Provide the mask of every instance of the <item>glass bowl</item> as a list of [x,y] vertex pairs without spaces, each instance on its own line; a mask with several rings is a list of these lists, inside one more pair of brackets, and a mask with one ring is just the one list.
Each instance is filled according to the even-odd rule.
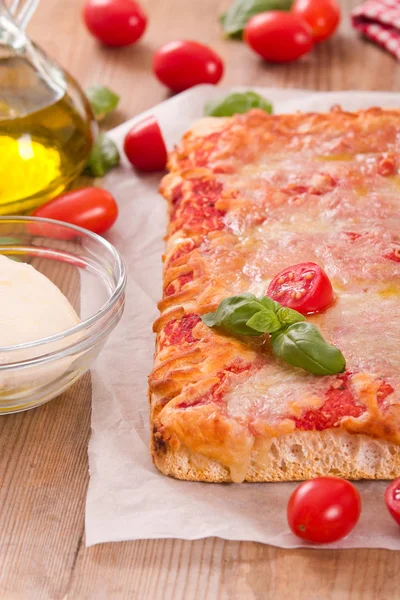
[[0,414],[22,411],[38,406],[61,394],[89,369],[122,316],[125,298],[126,273],[123,261],[114,247],[103,238],[84,229],[56,221],[31,217],[0,217],[0,254],[22,262],[29,263],[46,276],[61,290],[75,309],[81,320],[79,324],[61,333],[45,338],[13,346],[1,346],[1,331],[0,336]]

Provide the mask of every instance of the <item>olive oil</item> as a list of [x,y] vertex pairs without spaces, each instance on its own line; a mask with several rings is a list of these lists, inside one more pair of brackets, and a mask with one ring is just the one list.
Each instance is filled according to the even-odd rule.
[[9,57],[2,61],[0,55],[0,214],[25,213],[42,204],[63,191],[82,170],[88,158],[92,144],[91,123],[91,114],[81,93],[73,80],[59,70],[49,68],[42,74],[30,63],[18,57]]

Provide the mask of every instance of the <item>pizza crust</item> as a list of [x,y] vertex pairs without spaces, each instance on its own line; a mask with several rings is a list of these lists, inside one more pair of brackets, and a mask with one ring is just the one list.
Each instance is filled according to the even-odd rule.
[[[400,476],[400,447],[387,441],[375,440],[363,435],[353,434],[338,430],[327,430],[323,431],[299,431],[263,442],[252,451],[244,482],[271,482],[304,480],[320,476],[335,476],[353,480],[368,479],[393,479]],[[241,480],[242,476],[235,477],[228,468],[219,462],[190,451],[187,446],[180,446],[177,450],[166,444],[162,447],[157,447],[152,438],[152,452],[155,465],[163,474],[187,481],[226,482]]]
[[[227,373],[237,358],[250,365],[256,362],[262,351],[253,340],[242,341],[221,335],[199,323],[191,332],[191,343],[166,342],[165,329],[186,315],[199,315],[216,309],[221,297],[248,290],[248,277],[243,268],[251,255],[251,245],[235,254],[236,237],[223,221],[221,215],[235,210],[234,228],[257,225],[257,219],[266,209],[256,188],[247,195],[230,186],[230,178],[239,166],[249,168],[256,164],[257,154],[280,161],[288,153],[300,156],[318,150],[316,170],[329,170],[330,160],[347,163],[352,154],[371,154],[372,162],[396,146],[400,111],[371,110],[348,114],[337,110],[327,114],[304,114],[269,116],[259,110],[230,119],[207,118],[195,124],[169,158],[170,173],[163,178],[160,189],[169,206],[169,221],[164,259],[164,296],[159,304],[160,316],[154,324],[157,340],[154,370],[149,378],[152,434],[151,449],[155,465],[164,474],[185,480],[217,482],[242,481],[281,481],[300,480],[323,475],[333,475],[353,479],[388,479],[400,476],[400,405],[398,401],[389,405],[383,415],[378,407],[380,388],[375,379],[358,381],[357,399],[368,408],[361,418],[346,417],[333,428],[321,431],[279,430],[265,421],[264,427],[250,433],[243,415],[230,417],[213,402],[202,404],[195,401],[211,393],[218,380],[218,373]],[[296,176],[310,176],[312,206],[326,191],[323,184],[334,180],[325,174],[317,183],[307,169]],[[291,191],[282,193],[279,180],[268,201],[279,214],[279,204],[297,200]],[[210,253],[222,248],[218,258],[218,272],[197,248],[206,240]],[[287,395],[281,392],[275,397],[278,405]],[[181,210],[188,205],[197,215]],[[233,272],[235,285],[226,282]],[[359,186],[357,194],[363,199],[363,187]],[[267,282],[263,273],[262,285],[264,290]],[[181,277],[185,283],[174,286]],[[322,398],[316,397],[316,409]]]

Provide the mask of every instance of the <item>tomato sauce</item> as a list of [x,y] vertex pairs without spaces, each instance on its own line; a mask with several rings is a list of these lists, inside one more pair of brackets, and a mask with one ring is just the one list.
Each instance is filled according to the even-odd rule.
[[169,264],[171,264],[183,256],[189,253],[197,247],[196,243],[192,240],[188,240],[188,241],[182,244],[180,244],[178,248],[174,251],[169,259]]
[[247,363],[238,359],[237,361],[227,366],[224,370],[220,371],[215,375],[219,378],[219,383],[217,383],[210,389],[208,393],[200,397],[190,401],[185,401],[179,404],[178,408],[190,408],[195,406],[207,404],[211,402],[215,404],[223,404],[226,391],[226,387],[231,385],[230,380],[236,376],[254,369],[257,367],[254,363]]
[[165,296],[170,296],[180,291],[185,284],[191,282],[193,279],[193,273],[187,273],[189,274],[182,275],[168,285],[165,290]]
[[[327,393],[327,397],[324,404],[319,409],[306,411],[301,418],[295,418],[296,428],[303,430],[316,430],[320,431],[326,429],[339,426],[340,420],[344,417],[351,417],[358,418],[367,410],[363,404],[359,404],[349,388],[348,377],[345,375],[342,380],[342,385],[338,388],[331,387]],[[378,404],[381,407],[386,397],[394,391],[391,385],[384,382],[380,386],[377,394]]]
[[224,227],[223,217],[225,213],[216,208],[216,203],[220,199],[223,186],[218,182],[213,180],[199,179],[190,181],[190,191],[188,190],[186,199],[181,184],[175,187],[172,196],[172,208],[171,223],[175,222],[175,230],[180,227],[184,230],[194,232],[206,232],[223,229]]
[[217,147],[218,142],[221,140],[221,131],[217,131],[201,138],[201,144],[197,144],[193,153],[180,157],[180,169],[184,169],[196,167],[204,167],[209,166],[211,156]]
[[184,344],[190,344],[196,341],[192,334],[192,330],[201,319],[198,315],[191,313],[183,316],[181,320],[173,319],[167,323],[164,329],[164,346]]

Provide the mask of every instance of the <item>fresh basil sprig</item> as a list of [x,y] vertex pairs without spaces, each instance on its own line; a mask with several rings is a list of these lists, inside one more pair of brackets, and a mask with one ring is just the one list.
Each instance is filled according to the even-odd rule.
[[[259,318],[270,319],[269,323],[265,325],[261,333],[272,333],[279,330],[281,326],[275,311],[269,303],[274,301],[268,298],[262,299],[257,299],[252,293],[244,293],[240,295],[226,298],[220,302],[219,306],[215,312],[205,314],[201,317],[203,322],[210,327],[219,326],[232,333],[242,335],[259,336],[260,332],[258,320],[251,320],[259,315]],[[263,304],[264,300],[268,301]]]
[[235,0],[230,7],[220,18],[221,25],[226,36],[232,38],[241,39],[246,25],[250,18],[259,13],[274,10],[289,10],[294,0]]
[[222,99],[210,101],[205,106],[205,114],[208,116],[222,117],[231,116],[235,114],[243,114],[254,108],[259,108],[269,114],[272,114],[273,110],[272,104],[262,96],[252,91],[248,91],[243,93],[233,93]]
[[98,121],[104,118],[108,114],[115,110],[118,105],[120,97],[107,87],[97,85],[93,85],[87,89],[85,93],[90,103],[95,116]]
[[323,337],[318,329],[312,324],[308,322],[299,322],[293,324],[279,332],[272,335],[272,346],[274,354],[289,364],[293,366],[302,368],[316,375],[331,375],[337,373],[343,372],[346,364],[343,356],[339,349],[327,342]]
[[205,314],[200,318],[209,327],[219,326],[229,333],[240,335],[260,336],[267,333],[271,335],[273,352],[279,358],[290,365],[301,368],[316,375],[328,375],[343,372],[346,364],[343,356],[339,349],[328,343],[314,325],[306,321],[305,317],[293,309],[282,306],[277,302],[267,297],[258,298],[249,292],[223,299],[215,312]]
[[95,177],[103,177],[109,170],[118,165],[120,161],[120,157],[118,149],[113,140],[103,133],[100,133],[95,141],[87,164],[84,171],[85,174]]

